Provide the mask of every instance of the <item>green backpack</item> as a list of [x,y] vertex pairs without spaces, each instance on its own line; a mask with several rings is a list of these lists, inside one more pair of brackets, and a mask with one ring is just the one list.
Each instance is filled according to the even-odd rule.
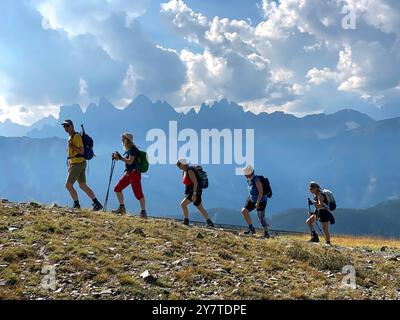
[[145,173],[148,171],[149,167],[148,157],[146,152],[144,151],[140,151],[139,156],[136,157],[136,162],[137,168],[141,173]]

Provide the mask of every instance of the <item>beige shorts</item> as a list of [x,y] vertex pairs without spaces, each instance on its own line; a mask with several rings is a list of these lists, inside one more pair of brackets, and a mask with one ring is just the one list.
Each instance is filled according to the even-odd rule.
[[79,163],[71,164],[68,175],[67,180],[69,183],[73,184],[77,181],[80,183],[86,183],[86,161],[85,161],[81,163]]

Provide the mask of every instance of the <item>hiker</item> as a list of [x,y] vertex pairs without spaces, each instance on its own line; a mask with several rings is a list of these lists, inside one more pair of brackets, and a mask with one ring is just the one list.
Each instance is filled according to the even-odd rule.
[[125,171],[124,175],[117,184],[114,189],[114,192],[116,192],[119,203],[119,208],[111,212],[118,214],[126,214],[126,210],[124,202],[124,197],[122,192],[127,186],[131,185],[134,194],[136,198],[139,201],[141,209],[140,216],[146,220],[147,216],[145,198],[142,190],[141,177],[141,173],[137,167],[137,158],[139,157],[140,151],[134,143],[133,135],[129,133],[123,133],[121,136],[121,141],[125,152],[122,157],[118,152],[114,152],[112,156],[114,160],[121,161],[125,163]]
[[256,209],[259,220],[264,230],[264,234],[263,237],[267,239],[270,238],[268,227],[265,217],[265,212],[268,198],[266,194],[264,194],[264,188],[260,177],[255,175],[255,169],[249,164],[243,171],[248,184],[249,195],[245,203],[245,206],[242,210],[242,214],[245,220],[248,225],[248,230],[243,233],[246,235],[252,235],[256,234],[256,230],[252,223],[252,220],[249,213]]
[[330,212],[328,203],[324,194],[321,188],[318,183],[312,181],[309,185],[309,190],[313,196],[313,200],[310,202],[309,200],[309,206],[314,205],[316,209],[313,213],[309,209],[309,217],[306,222],[309,228],[311,233],[311,237],[310,242],[319,242],[319,238],[314,228],[314,223],[317,223],[318,219],[321,222],[324,236],[326,241],[326,244],[331,245],[331,239],[329,229],[329,223],[334,224],[334,218],[331,212]]
[[97,199],[93,191],[89,187],[86,182],[86,173],[85,173],[87,164],[86,160],[83,155],[84,155],[84,146],[82,136],[78,133],[75,130],[73,122],[70,120],[65,120],[62,124],[66,133],[68,133],[69,137],[68,142],[68,175],[66,185],[66,187],[70,194],[74,202],[73,207],[75,209],[80,209],[81,207],[79,201],[77,192],[74,187],[75,182],[78,181],[80,189],[84,191],[87,195],[93,202],[93,211],[100,211],[103,207]]
[[199,186],[199,182],[194,167],[189,166],[187,159],[179,159],[177,162],[177,167],[183,171],[183,183],[185,186],[185,198],[182,200],[181,205],[184,217],[184,225],[189,226],[189,217],[188,204],[193,203],[206,220],[207,226],[214,227],[214,225],[212,221],[209,217],[208,213],[205,209],[202,204],[202,190]]

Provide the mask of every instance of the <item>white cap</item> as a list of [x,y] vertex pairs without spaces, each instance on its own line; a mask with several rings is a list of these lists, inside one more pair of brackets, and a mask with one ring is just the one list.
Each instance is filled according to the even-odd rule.
[[177,160],[178,165],[179,164],[183,164],[184,165],[188,164],[188,162],[185,158],[181,158]]
[[124,133],[123,132],[122,137],[124,137],[130,141],[133,142],[133,135],[129,133]]
[[250,175],[254,173],[254,168],[250,165],[248,165],[243,169],[244,175]]

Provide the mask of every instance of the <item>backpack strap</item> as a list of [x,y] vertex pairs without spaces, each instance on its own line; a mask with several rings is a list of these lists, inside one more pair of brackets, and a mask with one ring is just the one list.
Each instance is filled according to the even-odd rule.
[[[67,159],[69,160],[75,158],[84,158],[84,155],[78,154],[72,157],[68,157]],[[72,135],[71,140],[73,144],[73,140],[76,135],[80,135],[81,137],[81,134],[77,132],[76,132]]]
[[327,198],[325,194],[321,191],[318,195],[321,194],[322,194],[322,195],[324,199],[323,203],[324,207],[324,209],[329,210],[329,203]]

